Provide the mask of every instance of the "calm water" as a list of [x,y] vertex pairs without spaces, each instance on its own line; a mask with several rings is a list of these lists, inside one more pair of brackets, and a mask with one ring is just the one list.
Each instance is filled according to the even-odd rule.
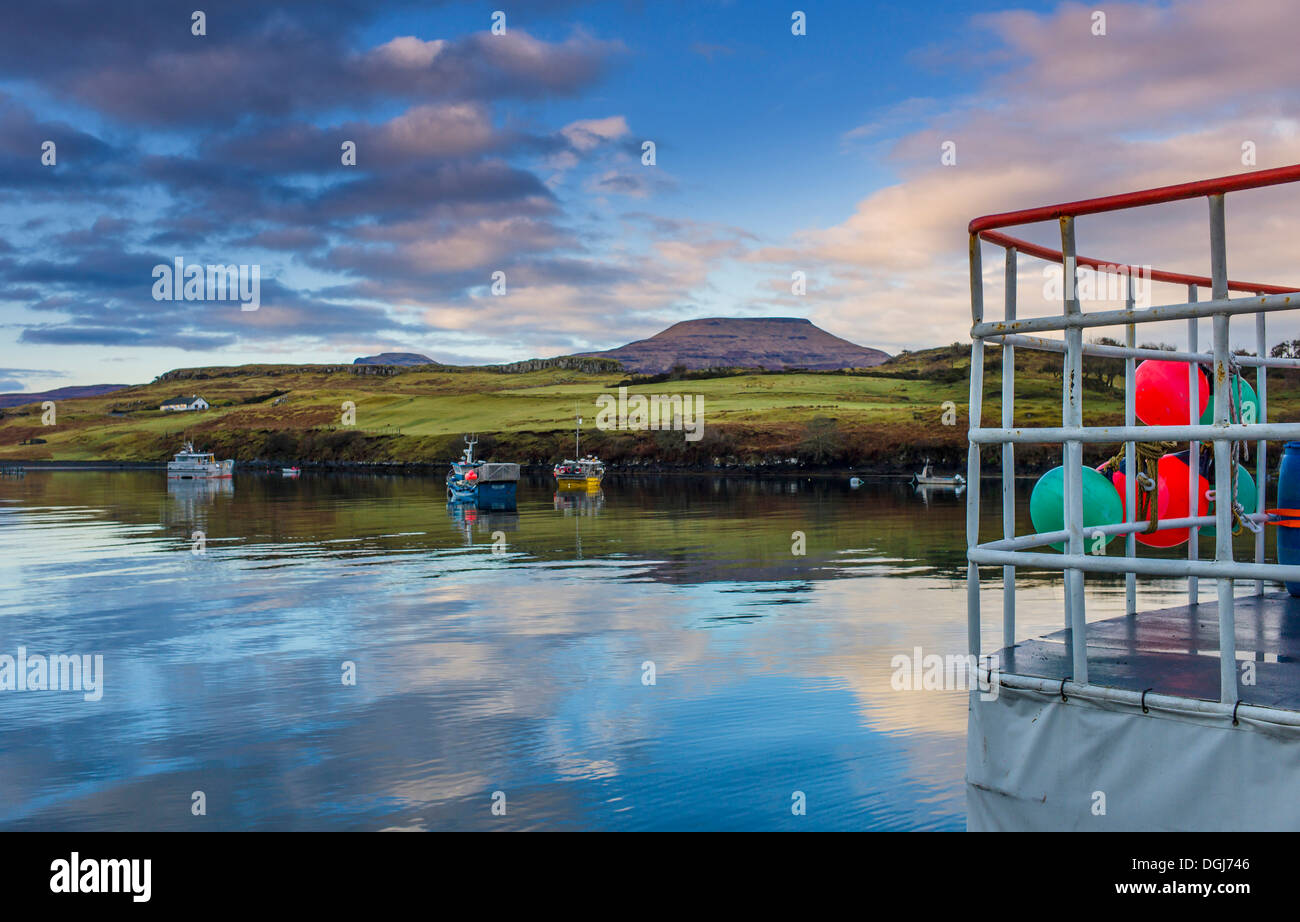
[[[609,478],[600,496],[558,497],[543,479],[521,484],[518,514],[463,513],[444,504],[441,479],[308,475],[296,480],[242,473],[227,485],[167,484],[163,473],[65,472],[0,479],[0,654],[103,654],[105,688],[98,702],[71,691],[0,691],[0,827],[99,829],[492,829],[497,828],[964,829],[965,692],[893,691],[890,661],[896,654],[965,652],[964,517],[962,500],[949,491],[925,495],[898,481],[876,481],[851,491],[845,479],[785,481],[695,477]],[[1060,577],[1026,577],[1020,604],[1020,636],[1057,629],[1062,619]],[[1089,619],[1123,613],[1123,582],[1091,583]],[[1180,604],[1180,585],[1145,590],[1143,605]],[[996,491],[985,490],[990,536],[999,530]],[[988,619],[985,649],[996,649],[1001,622]],[[1000,613],[1000,594],[990,580],[985,610]],[[790,811],[795,790],[806,795],[807,816]],[[195,791],[205,794],[207,816],[191,815]],[[506,816],[493,815],[493,792],[504,792]],[[791,553],[795,531],[806,535],[806,555]],[[355,686],[342,681],[347,662],[355,664]],[[196,530],[205,533],[203,554],[194,553]]]

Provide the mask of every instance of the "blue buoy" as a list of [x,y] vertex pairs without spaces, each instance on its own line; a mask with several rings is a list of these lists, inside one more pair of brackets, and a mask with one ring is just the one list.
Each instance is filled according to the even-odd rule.
[[[1280,509],[1300,509],[1300,441],[1290,441],[1285,443],[1279,473],[1277,504]],[[1277,538],[1277,555],[1279,563],[1285,565],[1300,565],[1300,529],[1289,527],[1279,527]],[[1291,596],[1300,597],[1300,582],[1287,582],[1286,587]]]

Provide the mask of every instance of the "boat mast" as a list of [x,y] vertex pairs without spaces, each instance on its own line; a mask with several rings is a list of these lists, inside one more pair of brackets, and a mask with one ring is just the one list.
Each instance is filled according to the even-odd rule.
[[576,420],[575,429],[575,461],[581,460],[580,449],[580,429],[582,421],[581,417],[578,413],[578,407],[575,402],[575,416]]

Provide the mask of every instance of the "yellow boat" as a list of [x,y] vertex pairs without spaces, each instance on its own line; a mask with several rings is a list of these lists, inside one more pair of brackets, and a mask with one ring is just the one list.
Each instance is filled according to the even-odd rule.
[[554,473],[560,491],[584,490],[594,492],[600,489],[605,470],[603,463],[593,456],[589,456],[576,460],[564,460],[555,466]]
[[593,493],[600,490],[605,471],[603,463],[593,455],[581,456],[579,452],[580,446],[580,432],[582,420],[581,416],[577,416],[575,430],[575,455],[577,460],[563,460],[555,466],[553,473],[560,491],[585,491]]

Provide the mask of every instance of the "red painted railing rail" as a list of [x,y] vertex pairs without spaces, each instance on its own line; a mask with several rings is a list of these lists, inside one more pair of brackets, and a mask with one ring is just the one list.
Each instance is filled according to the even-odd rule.
[[995,229],[1055,219],[1065,216],[1076,216],[1120,210],[1134,207],[1178,201],[1211,195],[1288,183],[1300,180],[1300,164],[1263,170],[1121,194],[979,217],[970,221],[969,230],[973,234]]
[[[969,222],[969,232],[985,241],[1057,263],[1064,262],[1061,251],[1038,245],[997,231],[997,229],[1069,217],[1108,212],[1300,181],[1300,164],[1257,171],[1133,192],[978,217]],[[1077,264],[1103,271],[1125,271],[1163,282],[1210,287],[1213,281],[1208,277],[1126,265],[1078,255]],[[1299,288],[1229,280],[1228,290],[1266,294],[1282,294],[1296,292]]]
[[[1077,264],[1101,271],[1121,272],[1161,282],[1212,287],[1212,279],[1208,277],[1115,263],[1080,255],[1076,259]],[[981,240],[1007,248],[1013,247],[1019,252],[1052,262],[1063,263],[1061,251],[1042,246],[996,231],[987,231],[979,235]],[[1228,290],[1261,294],[1284,294],[1298,292],[1300,288],[1280,286],[1253,282],[1228,280]]]

